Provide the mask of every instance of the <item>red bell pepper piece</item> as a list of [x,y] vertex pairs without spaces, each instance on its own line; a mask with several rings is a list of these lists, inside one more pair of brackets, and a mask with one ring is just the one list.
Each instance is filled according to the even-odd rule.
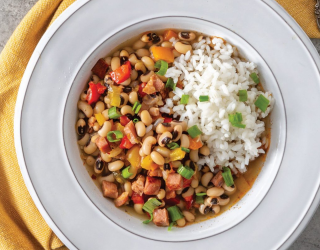
[[172,122],[173,119],[168,117],[164,119],[164,123],[168,123]]
[[146,95],[148,95],[144,92],[143,91],[143,90],[146,85],[146,83],[142,83],[139,85],[138,94],[139,92],[139,96],[143,97],[142,98]]
[[99,83],[95,84],[94,82],[90,82],[89,84],[89,88],[87,92],[87,96],[86,99],[88,103],[90,105],[98,101],[101,95],[102,94],[103,94],[106,89],[107,88]]
[[127,61],[127,62],[117,69],[111,72],[110,75],[113,80],[114,81],[118,84],[122,83],[123,82],[129,78],[131,73],[131,65],[129,61]]
[[165,199],[165,204],[171,206],[172,206],[176,205],[180,203],[180,199],[177,195],[175,198],[167,199]]
[[126,116],[124,115],[120,117],[120,124],[123,126],[127,125],[130,121],[130,119]]
[[131,201],[132,200],[134,204],[144,204],[144,200],[142,195],[141,197],[138,193],[134,192],[133,192],[131,197]]
[[184,198],[186,202],[186,208],[189,210],[191,207],[194,201],[193,195],[190,196],[186,197],[184,197]]
[[124,136],[122,139],[122,140],[119,147],[123,149],[130,149],[134,144],[131,143],[127,136]]
[[189,180],[183,177],[183,188],[189,187],[191,185],[192,179],[191,177]]

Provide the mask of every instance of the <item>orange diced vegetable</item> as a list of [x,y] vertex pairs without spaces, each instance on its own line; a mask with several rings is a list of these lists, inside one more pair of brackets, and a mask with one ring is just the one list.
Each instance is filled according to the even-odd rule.
[[132,167],[138,168],[140,165],[141,157],[139,153],[140,147],[139,145],[136,145],[134,146],[130,149],[128,151],[126,155],[127,160],[129,161]]
[[95,113],[95,117],[100,126],[102,126],[106,120],[104,116],[100,113],[96,114]]
[[166,30],[164,33],[164,39],[165,41],[169,41],[172,37],[177,38],[178,38],[178,37],[177,33],[172,30]]
[[141,167],[147,170],[154,169],[157,167],[157,163],[156,165],[152,160],[150,155],[147,156],[146,156],[142,159],[141,163]]
[[203,145],[201,141],[200,136],[198,136],[192,139],[189,135],[188,137],[189,137],[190,144],[189,149],[194,150],[201,148]]
[[162,47],[152,47],[151,50],[153,54],[155,61],[162,60],[167,61],[165,62],[172,63],[174,60],[174,56],[172,50],[170,48]]
[[182,148],[177,148],[173,150],[172,150],[170,154],[170,161],[174,161],[181,160],[185,157],[186,152],[181,149]]

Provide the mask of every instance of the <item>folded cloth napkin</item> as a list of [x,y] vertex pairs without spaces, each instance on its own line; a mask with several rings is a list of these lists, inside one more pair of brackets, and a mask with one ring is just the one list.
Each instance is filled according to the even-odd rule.
[[[8,250],[13,249],[67,249],[47,225],[34,204],[25,186],[18,164],[14,149],[14,137],[13,128],[15,103],[21,79],[31,55],[41,37],[48,27],[74,0],[39,0],[22,21],[15,31],[2,52],[0,56],[0,164],[0,249],[4,249]],[[277,0],[292,15],[307,33],[311,37],[320,37],[320,33],[317,28],[313,12],[315,2],[312,0],[298,0],[294,1],[286,0]]]

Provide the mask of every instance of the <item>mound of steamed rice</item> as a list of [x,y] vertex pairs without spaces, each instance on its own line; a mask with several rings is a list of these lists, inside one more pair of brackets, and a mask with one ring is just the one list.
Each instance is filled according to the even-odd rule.
[[[209,147],[211,153],[209,156],[201,157],[198,163],[200,167],[207,164],[213,172],[215,167],[229,166],[235,172],[245,172],[249,162],[265,152],[261,147],[266,140],[262,137],[265,130],[265,124],[261,119],[266,117],[272,109],[274,102],[271,93],[259,91],[249,75],[253,72],[258,73],[255,63],[241,60],[236,48],[219,38],[206,38],[197,43],[193,44],[193,51],[185,54],[175,59],[173,66],[167,70],[166,77],[171,77],[176,84],[180,78],[184,86],[184,89],[176,88],[174,92],[175,96],[172,99],[168,98],[164,107],[160,108],[160,112],[169,113],[171,108],[173,109],[175,118],[180,116],[180,121],[186,120],[189,126],[197,125],[203,133],[201,137],[202,141]],[[229,121],[228,114],[233,114],[236,112],[242,113],[244,128],[233,127]],[[255,101],[261,93],[270,100],[269,106],[265,112],[261,112],[254,104]],[[248,100],[244,103],[239,101],[238,91],[246,88],[248,95]],[[187,105],[180,104],[180,100],[183,94],[189,95],[189,101]],[[199,95],[209,95],[209,101],[205,102],[199,102]],[[174,38],[170,41],[175,43]],[[208,45],[212,42],[211,47]]]

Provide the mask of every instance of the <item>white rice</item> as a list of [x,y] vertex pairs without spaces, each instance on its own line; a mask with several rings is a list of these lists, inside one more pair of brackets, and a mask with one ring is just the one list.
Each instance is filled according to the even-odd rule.
[[[265,130],[265,125],[262,119],[266,117],[270,112],[274,104],[274,100],[271,93],[259,91],[252,80],[249,75],[253,72],[258,73],[255,63],[242,61],[239,57],[237,49],[228,43],[224,43],[222,39],[213,37],[212,41],[214,48],[209,47],[211,40],[207,38],[193,44],[193,51],[176,58],[172,67],[167,70],[166,77],[171,77],[176,84],[179,78],[183,83],[184,89],[176,88],[174,92],[175,96],[172,99],[168,98],[164,107],[160,108],[160,112],[169,113],[172,107],[174,112],[174,117],[180,116],[180,121],[187,120],[189,126],[197,125],[203,133],[201,137],[202,141],[210,148],[211,154],[205,157],[201,157],[198,163],[200,166],[207,164],[213,172],[217,165],[221,167],[228,166],[235,172],[245,172],[250,160],[254,159],[265,152],[261,148],[262,134]],[[228,114],[233,114],[236,112],[242,113],[243,120],[242,123],[246,125],[246,128],[237,128],[232,126],[229,121]],[[257,109],[254,103],[257,98],[261,93],[270,100],[269,106],[264,113]],[[244,103],[239,101],[238,90],[246,89],[248,92],[248,101]],[[187,105],[180,104],[180,99],[183,94],[189,95],[189,101]],[[209,95],[209,102],[199,102],[199,95]]]

